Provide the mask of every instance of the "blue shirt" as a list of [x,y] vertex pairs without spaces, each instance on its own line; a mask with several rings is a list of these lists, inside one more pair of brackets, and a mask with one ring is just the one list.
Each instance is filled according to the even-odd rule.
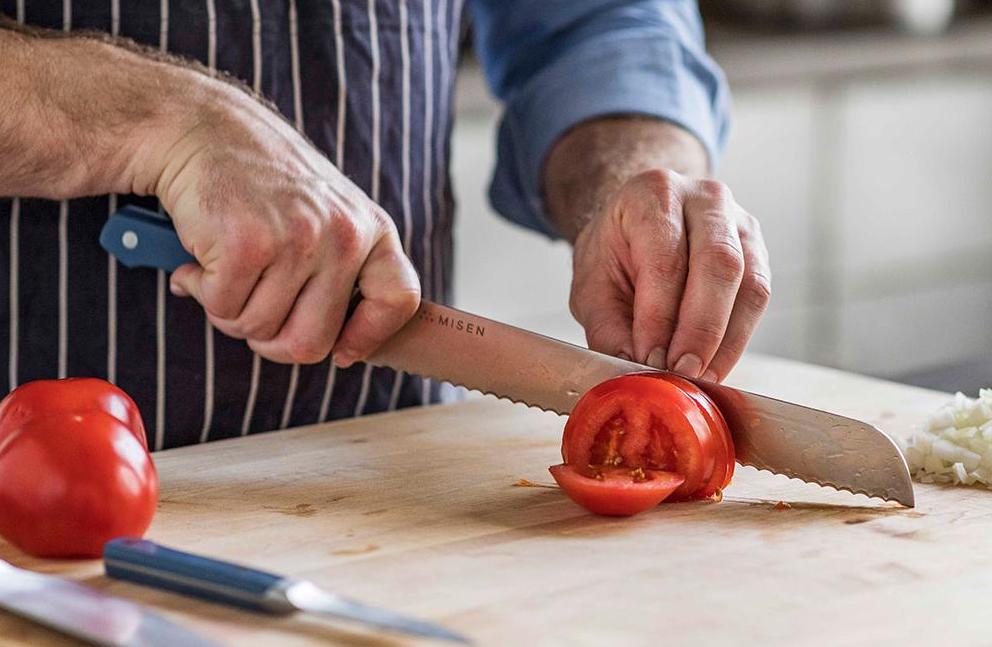
[[[450,301],[454,209],[447,173],[453,90],[462,0],[0,0],[0,12],[28,24],[59,30],[100,31],[204,63],[237,78],[267,98],[333,162],[392,216],[406,252],[420,276],[423,296],[438,302]],[[329,363],[289,366],[262,360],[243,343],[212,328],[196,302],[171,295],[164,273],[120,266],[99,247],[98,234],[108,214],[126,203],[157,209],[154,197],[103,195],[56,201],[12,197],[0,200],[0,368],[0,391],[37,378],[96,375],[118,383],[140,406],[154,450],[434,402],[444,397],[437,382],[360,363],[340,371]],[[726,92],[719,72],[703,52],[699,19],[694,3],[674,0],[468,0],[482,60],[493,88],[506,105],[492,196],[499,211],[517,222],[551,235],[538,190],[542,160],[558,135],[585,118],[614,113],[639,113],[670,119],[695,133],[715,157],[725,131]]]
[[474,20],[477,50],[492,89],[506,105],[498,140],[498,161],[489,197],[498,211],[517,223],[552,236],[556,234],[545,215],[539,188],[542,164],[552,145],[566,131],[586,119],[613,114],[638,114],[661,118],[684,127],[701,141],[715,164],[728,132],[729,95],[723,74],[706,53],[697,2],[683,0],[468,0],[467,7]]

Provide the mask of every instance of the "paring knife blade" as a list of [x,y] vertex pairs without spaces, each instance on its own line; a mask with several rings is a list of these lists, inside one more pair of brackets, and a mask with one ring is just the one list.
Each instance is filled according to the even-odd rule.
[[106,543],[104,551],[104,563],[108,576],[169,590],[251,610],[283,615],[301,611],[325,615],[352,621],[395,632],[470,645],[466,638],[441,626],[361,603],[324,590],[309,581],[290,578],[162,546],[149,541],[133,538],[118,538]]
[[11,612],[92,644],[116,647],[218,647],[218,644],[176,624],[132,602],[111,596],[68,580],[17,568],[0,559],[0,607]]
[[[609,356],[465,312],[423,301],[415,317],[367,361],[372,364],[440,380],[565,415],[569,413],[581,395],[605,379],[636,372],[657,371],[651,367]],[[714,399],[724,415],[733,435],[739,463],[838,489],[893,500],[912,508],[915,496],[906,462],[896,443],[876,427],[857,420],[696,379],[692,381]],[[127,207],[110,218],[101,235],[101,244],[125,265],[154,267],[168,271],[194,259],[183,249],[168,220],[136,207]],[[133,214],[144,211],[140,219]]]

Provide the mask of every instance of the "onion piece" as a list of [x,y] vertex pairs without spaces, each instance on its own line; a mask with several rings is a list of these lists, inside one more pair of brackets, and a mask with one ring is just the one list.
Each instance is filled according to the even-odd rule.
[[904,453],[911,472],[916,479],[925,483],[960,484],[966,485],[981,484],[992,489],[992,389],[981,389],[978,398],[970,398],[958,392],[952,400],[932,414],[923,426],[903,445]]

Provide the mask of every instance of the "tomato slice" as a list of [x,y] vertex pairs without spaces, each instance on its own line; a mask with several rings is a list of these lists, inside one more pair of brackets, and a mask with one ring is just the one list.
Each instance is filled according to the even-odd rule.
[[[566,423],[562,443],[564,465],[551,468],[553,476],[572,499],[591,510],[605,514],[634,514],[651,506],[650,500],[685,500],[711,497],[725,487],[733,476],[735,452],[727,424],[716,405],[702,390],[683,378],[665,373],[630,374],[609,380],[593,388],[580,399]],[[661,474],[674,474],[682,480],[672,491],[659,498]]]
[[654,507],[671,495],[685,480],[683,476],[667,471],[608,467],[595,470],[584,470],[568,463],[549,467],[550,474],[571,499],[591,512],[609,516],[630,516]]
[[727,424],[723,416],[714,402],[707,394],[694,384],[683,378],[671,373],[656,373],[651,376],[662,379],[677,386],[694,401],[708,422],[711,430],[721,446],[715,465],[714,472],[708,484],[690,498],[708,498],[723,490],[730,482],[733,476],[735,468],[735,453],[733,441]]

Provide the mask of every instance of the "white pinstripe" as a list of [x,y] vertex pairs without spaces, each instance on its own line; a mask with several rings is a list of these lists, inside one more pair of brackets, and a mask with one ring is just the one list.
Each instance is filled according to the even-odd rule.
[[68,200],[61,200],[58,227],[58,250],[59,254],[58,267],[58,310],[59,314],[58,329],[58,364],[57,375],[59,379],[67,377],[68,341]]
[[[108,254],[108,276],[107,283],[108,287],[107,308],[107,380],[116,384],[117,348],[117,262],[113,255]],[[108,204],[108,215],[112,215],[117,209],[117,194],[110,194]],[[117,35],[113,29],[113,35]]]
[[[433,106],[434,90],[433,67],[433,0],[424,0],[424,52],[425,106],[423,160],[423,184],[422,188],[425,219],[424,232],[422,241],[424,269],[421,277],[423,294],[426,299],[433,299],[432,261],[433,247],[431,243],[431,234],[433,227],[433,204],[431,196],[432,159],[431,150],[433,139]],[[423,378],[421,398],[422,403],[428,403],[430,399],[430,379]]]
[[[253,59],[253,88],[256,93],[261,93],[262,67],[261,28],[261,20],[258,0],[251,0]],[[247,435],[249,431],[257,398],[260,378],[261,358],[257,353],[253,353],[249,392],[242,421],[241,436]]]
[[[117,300],[117,262],[113,255],[108,254],[108,275],[107,284],[108,288],[107,307],[107,380],[116,384],[117,352],[117,321],[118,317]],[[120,22],[120,0],[111,0],[111,35],[116,38],[119,34]],[[109,197],[109,204],[108,215],[112,215],[117,209],[117,195],[112,193]]]
[[[58,368],[57,377],[62,378],[67,377],[68,345],[68,220],[69,206],[67,200],[61,200],[60,205],[58,228],[58,250],[59,254],[58,277],[58,303],[59,311],[58,334]],[[72,5],[71,0],[63,0],[63,31],[68,32],[72,30]]]
[[215,0],[206,0],[206,8],[208,20],[208,67],[212,74],[216,72],[217,30],[217,24]]
[[[157,270],[156,332],[156,398],[154,447],[156,451],[162,449],[164,445],[166,392],[166,333],[165,329],[166,287],[166,276],[164,270]],[[168,45],[169,0],[161,0],[160,7],[160,50],[167,51]]]
[[[215,371],[214,328],[204,312],[204,352],[205,360],[204,383],[204,410],[200,438],[201,444],[208,441],[214,413],[215,403]],[[208,18],[208,67],[212,75],[216,73],[217,29],[215,0],[206,0],[206,10]]]
[[252,19],[253,62],[253,89],[256,93],[260,93],[261,89],[262,62],[261,55],[261,25],[259,5],[258,0],[250,0],[250,4]]
[[[18,364],[19,308],[19,235],[20,199],[15,197],[11,203],[10,236],[9,305],[9,358],[8,362],[9,380],[9,387],[12,391],[17,386]],[[25,20],[25,0],[17,0],[16,7],[16,22],[23,24]]]
[[250,387],[241,429],[241,435],[246,436],[249,431],[252,417],[257,397],[261,361],[261,357],[255,352],[253,358]]
[[9,386],[11,390],[17,387],[18,379],[19,313],[19,236],[20,202],[19,198],[13,198],[11,205],[10,232],[9,304],[9,361],[8,365],[9,375]]
[[165,373],[166,351],[165,320],[165,298],[166,276],[164,271],[158,270],[157,274],[156,305],[156,397],[154,450],[161,450],[164,445],[165,405]]
[[[301,78],[299,63],[298,17],[296,0],[290,0],[289,10],[290,32],[291,72],[292,79],[294,106],[294,122],[297,130],[303,132],[304,127],[303,118]],[[291,418],[293,406],[299,382],[300,364],[293,364],[291,369],[290,380],[285,400],[280,424],[280,428],[284,429],[288,427]]]
[[[370,30],[371,64],[372,135],[372,162],[371,199],[378,204],[380,195],[381,119],[380,91],[379,87],[380,65],[380,56],[377,17],[375,7],[375,0],[368,0],[368,13]],[[373,366],[366,363],[363,374],[361,386],[354,413],[356,417],[363,414],[366,406],[369,392]]]
[[[402,153],[401,168],[402,206],[404,222],[403,248],[407,256],[411,256],[413,226],[411,212],[410,189],[410,89],[411,81],[409,36],[408,31],[408,13],[407,0],[399,0],[400,22],[401,56],[402,78]],[[396,409],[403,383],[404,375],[403,371],[398,371],[394,380],[387,409],[391,411]]]
[[112,0],[111,5],[111,35],[115,37],[119,35],[120,19],[120,0]]
[[[341,8],[340,0],[331,0],[334,20],[334,30],[335,52],[337,68],[338,94],[338,105],[335,152],[335,164],[340,172],[344,174],[344,156],[346,113],[347,107],[347,83],[344,56]],[[318,422],[326,421],[336,379],[337,368],[333,362],[333,358],[329,358],[329,368],[318,416]]]

